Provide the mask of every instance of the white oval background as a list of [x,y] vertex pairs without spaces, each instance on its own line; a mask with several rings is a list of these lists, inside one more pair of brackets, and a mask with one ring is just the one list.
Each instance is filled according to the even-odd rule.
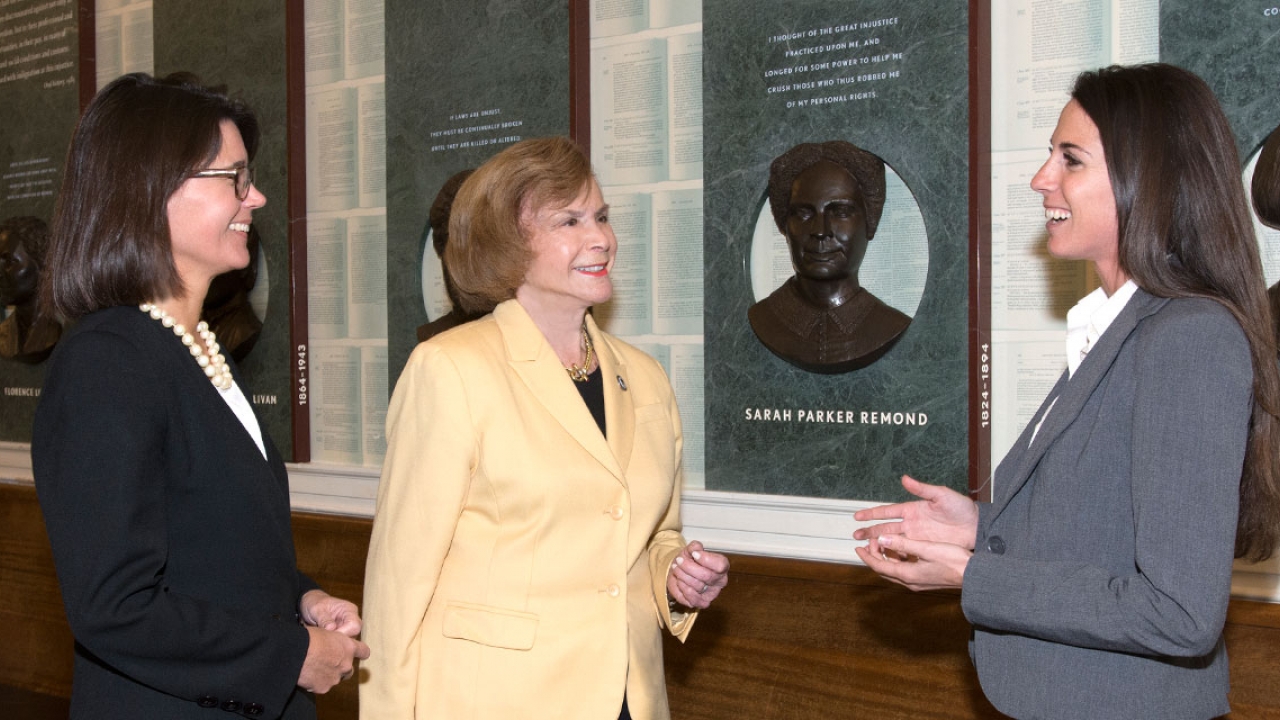
[[[923,296],[928,270],[928,241],[922,214],[914,196],[894,170],[886,165],[886,202],[875,237],[870,241],[858,275],[861,285],[881,300],[913,318]],[[757,302],[765,298],[794,274],[788,246],[784,235],[777,228],[766,196],[758,213],[753,235],[749,269],[754,297]]]
[[[1250,199],[1249,203],[1251,217],[1253,221],[1259,245],[1265,280],[1268,287],[1280,280],[1280,232],[1264,225],[1257,216]],[[1244,184],[1247,197],[1251,198],[1252,180],[1261,148],[1252,154],[1246,166],[1243,175]]]
[[433,321],[452,311],[452,304],[449,298],[445,287],[443,265],[433,246],[432,231],[428,230],[426,237],[421,266],[421,287],[425,310],[429,321]]

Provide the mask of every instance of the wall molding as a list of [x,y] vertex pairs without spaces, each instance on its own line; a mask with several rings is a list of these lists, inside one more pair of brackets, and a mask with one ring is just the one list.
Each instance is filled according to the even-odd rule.
[[[852,533],[859,525],[852,518],[854,511],[874,504],[856,501],[689,490],[683,496],[684,535],[701,541],[709,547],[728,553],[861,565],[854,552]],[[308,463],[288,465],[293,510],[368,518],[373,516],[379,475],[379,468]],[[1266,562],[1256,565],[1236,562],[1231,593],[1236,597],[1280,603],[1280,556]],[[29,445],[0,441],[0,478],[32,483]]]

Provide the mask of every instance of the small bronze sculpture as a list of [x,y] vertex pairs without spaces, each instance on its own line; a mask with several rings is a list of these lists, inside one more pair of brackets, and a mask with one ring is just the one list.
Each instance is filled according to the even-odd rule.
[[48,225],[38,218],[30,216],[16,216],[0,222],[0,304],[13,307],[13,312],[0,323],[0,356],[28,364],[40,363],[49,356],[61,335],[62,327],[56,319],[42,312],[38,302],[38,290],[49,234]]
[[900,338],[912,319],[874,296],[860,285],[858,274],[869,241],[873,238],[884,206],[886,190],[884,162],[875,155],[844,141],[798,144],[771,163],[768,191],[771,210],[779,230],[786,236],[795,273],[782,286],[747,311],[751,327],[763,345],[782,359],[808,372],[834,374],[866,367],[884,355]]
[[447,268],[443,263],[444,252],[447,245],[449,217],[455,196],[465,180],[473,173],[474,169],[468,169],[459,172],[450,177],[440,189],[429,211],[429,221],[434,249],[442,264],[446,292],[452,305],[450,312],[417,328],[417,342],[423,342],[435,335],[474,319],[480,316],[463,312]]

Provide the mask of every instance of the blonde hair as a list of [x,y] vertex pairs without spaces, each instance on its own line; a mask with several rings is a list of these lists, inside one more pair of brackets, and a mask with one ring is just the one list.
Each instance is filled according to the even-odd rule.
[[502,301],[513,298],[526,276],[532,255],[522,218],[525,212],[549,205],[563,207],[575,201],[593,176],[589,159],[578,145],[563,136],[525,140],[508,147],[480,166],[463,184],[454,200],[449,220],[449,241],[445,249],[444,264],[452,280],[463,310],[469,313],[487,313]]

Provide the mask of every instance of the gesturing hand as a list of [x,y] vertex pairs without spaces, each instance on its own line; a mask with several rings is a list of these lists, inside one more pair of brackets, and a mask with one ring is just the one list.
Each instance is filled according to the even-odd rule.
[[905,490],[921,500],[874,507],[858,511],[853,515],[857,521],[890,520],[894,521],[857,529],[852,536],[858,540],[869,540],[886,535],[904,535],[911,539],[951,544],[969,550],[973,549],[976,540],[978,516],[977,506],[971,499],[949,488],[923,483],[904,475],[901,482]]
[[865,564],[879,575],[914,591],[958,588],[962,586],[964,573],[972,554],[969,550],[949,543],[912,540],[901,535],[890,534],[871,539],[866,547],[856,547],[855,551]]

